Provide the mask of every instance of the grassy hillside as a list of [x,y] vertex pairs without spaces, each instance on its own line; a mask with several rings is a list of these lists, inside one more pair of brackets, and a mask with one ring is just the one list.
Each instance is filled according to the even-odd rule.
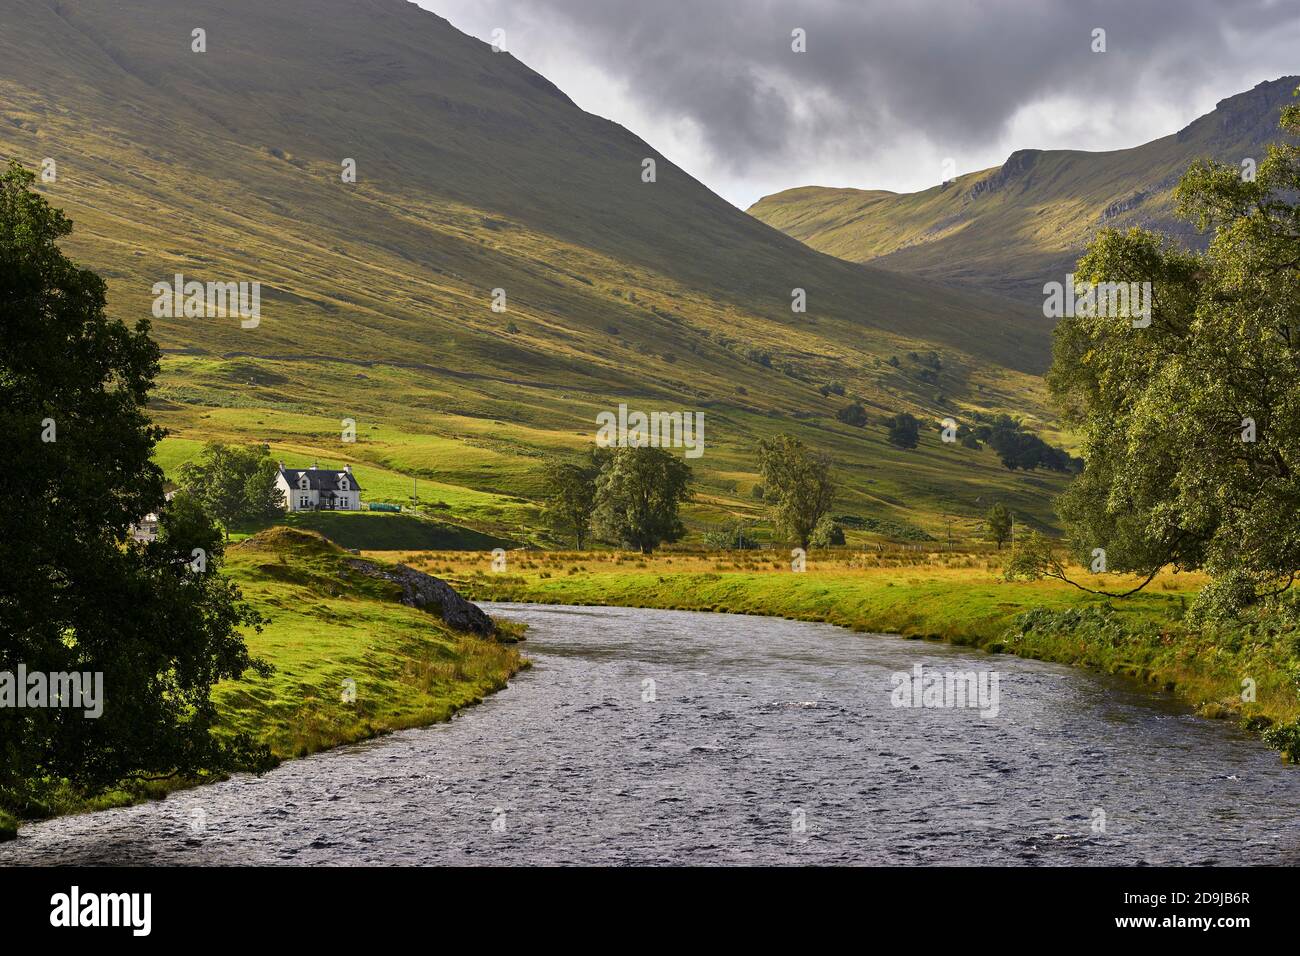
[[1098,228],[1139,225],[1179,235],[1190,243],[1197,242],[1193,230],[1173,217],[1172,190],[1191,161],[1206,157],[1237,166],[1247,157],[1262,162],[1266,143],[1277,139],[1279,114],[1300,82],[1300,77],[1285,77],[1221,101],[1214,110],[1177,133],[1131,149],[1103,152],[1019,149],[1002,166],[971,173],[915,194],[805,186],[763,198],[749,210],[752,215],[821,251],[854,262],[864,263],[1007,295],[1041,307],[1043,283],[1063,280]]
[[[706,493],[690,519],[697,526],[750,512],[754,441],[777,430],[792,430],[836,455],[846,487],[839,509],[935,529],[946,511],[972,519],[997,495],[1039,523],[1050,521],[1049,495],[1060,479],[1008,474],[990,453],[930,444],[914,455],[886,448],[881,428],[851,429],[834,422],[834,411],[855,397],[878,417],[905,409],[927,418],[1007,410],[1048,424],[1041,381],[1049,330],[1004,301],[821,255],[733,208],[617,124],[582,112],[544,77],[403,0],[232,0],[217,6],[195,2],[10,0],[0,41],[0,154],[36,169],[51,158],[58,176],[41,187],[78,225],[67,251],[108,278],[110,312],[129,321],[150,315],[154,283],[173,279],[262,282],[262,321],[247,330],[234,318],[156,318],[152,327],[166,354],[155,415],[172,433],[160,456],[172,468],[206,438],[268,441],[289,465],[353,463],[369,492],[402,500],[414,478],[454,521],[488,533],[533,533],[540,456],[590,444],[596,413],[624,402],[647,410],[696,409],[706,413],[708,451],[698,463]],[[907,356],[932,351],[943,361],[937,377]],[[340,442],[342,420],[356,421],[357,443]],[[807,313],[790,310],[794,288],[807,291]],[[641,181],[644,158],[657,161],[657,182]],[[206,29],[206,53],[190,49],[195,28]],[[341,181],[345,159],[356,160],[356,183]],[[494,288],[506,291],[506,312],[491,310]],[[845,384],[847,397],[819,393],[831,380]]]

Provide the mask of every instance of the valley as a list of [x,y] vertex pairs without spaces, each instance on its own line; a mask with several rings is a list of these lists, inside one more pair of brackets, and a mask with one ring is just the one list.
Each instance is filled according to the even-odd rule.
[[[525,518],[536,496],[543,457],[579,454],[594,441],[598,415],[626,402],[645,409],[707,411],[710,444],[696,466],[702,495],[687,515],[693,528],[754,516],[752,449],[764,435],[790,430],[835,456],[843,488],[838,510],[934,533],[949,512],[974,529],[994,496],[1039,528],[1054,527],[1049,498],[1064,485],[1060,475],[1008,473],[991,453],[938,444],[939,419],[1010,411],[1052,442],[1069,443],[1055,428],[1039,374],[1047,364],[1050,328],[1042,317],[996,296],[958,293],[933,283],[840,261],[807,248],[730,206],[621,127],[583,112],[529,68],[411,5],[377,0],[335,4],[307,56],[292,25],[316,4],[287,0],[273,17],[251,0],[233,0],[202,54],[190,50],[190,15],[139,0],[68,7],[41,0],[14,0],[27,29],[0,35],[0,155],[34,166],[53,158],[57,175],[40,187],[76,224],[68,253],[107,277],[110,314],[131,322],[146,317],[166,354],[152,412],[169,433],[160,458],[170,470],[204,439],[269,442],[278,457],[355,465],[399,498],[414,481],[445,486],[452,517],[473,523],[490,516],[470,500]],[[179,274],[199,283],[260,282],[260,320],[254,329],[231,319],[153,315],[154,285]],[[932,424],[915,453],[888,447],[878,421],[905,410]],[[849,401],[859,401],[874,420],[864,428],[843,425],[834,416]],[[358,422],[355,446],[337,440],[344,418]],[[644,157],[657,159],[656,182],[640,181]],[[39,57],[48,42],[69,52],[53,64]],[[932,352],[943,364],[937,375],[913,357]],[[793,289],[805,290],[807,312],[791,311]],[[505,312],[492,311],[496,289],[505,290]],[[355,161],[355,182],[345,181],[343,160]],[[174,37],[173,43],[140,40],[147,33]]]

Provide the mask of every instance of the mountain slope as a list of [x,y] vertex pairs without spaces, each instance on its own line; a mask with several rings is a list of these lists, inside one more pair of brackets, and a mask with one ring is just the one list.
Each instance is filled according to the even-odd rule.
[[[169,462],[207,437],[260,438],[296,461],[307,455],[372,464],[394,488],[411,476],[444,483],[444,496],[484,519],[515,516],[513,497],[536,494],[537,456],[591,442],[595,413],[623,400],[653,408],[707,408],[712,420],[704,471],[717,494],[701,508],[702,521],[753,509],[734,489],[752,475],[753,440],[777,428],[792,428],[837,453],[855,478],[845,505],[924,523],[995,486],[1032,513],[1046,514],[1040,478],[1011,480],[990,456],[947,447],[932,465],[832,419],[845,398],[822,396],[817,386],[836,379],[878,413],[1015,410],[1039,418],[1049,335],[1041,319],[1005,302],[821,255],[731,207],[623,128],[581,111],[541,75],[402,0],[228,0],[219,6],[197,2],[6,0],[0,42],[0,154],[34,168],[54,159],[58,178],[42,188],[78,225],[68,251],[109,278],[111,312],[129,320],[150,315],[154,283],[185,279],[262,282],[261,324],[245,330],[235,318],[154,318],[154,334],[169,352],[157,412],[175,435]],[[923,350],[943,357],[938,380],[893,357]],[[340,421],[357,421],[357,442],[339,443]],[[795,287],[807,290],[808,313],[790,311]],[[657,160],[657,182],[640,179],[646,157]],[[206,30],[206,52],[192,51],[194,29]],[[357,162],[355,184],[339,175],[347,158]],[[507,312],[491,309],[494,289],[505,290]],[[969,455],[968,472],[952,475],[955,454]],[[881,478],[855,474],[872,461]]]
[[1041,302],[1044,282],[1063,281],[1091,237],[1101,227],[1128,228],[1134,224],[1175,234],[1192,244],[1199,240],[1189,226],[1173,216],[1172,190],[1192,160],[1206,156],[1235,165],[1248,158],[1262,161],[1266,143],[1276,140],[1278,115],[1300,82],[1300,77],[1285,77],[1221,101],[1214,110],[1176,133],[1132,149],[1104,152],[1017,150],[1002,166],[969,174],[922,192],[908,194],[811,186],[788,190],[759,200],[749,211],[758,218],[817,249],[845,259],[1011,296],[1028,303]]

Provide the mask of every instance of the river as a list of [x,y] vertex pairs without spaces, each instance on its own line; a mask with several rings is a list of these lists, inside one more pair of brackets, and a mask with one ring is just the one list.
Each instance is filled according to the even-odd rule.
[[[1300,773],[1231,723],[1197,718],[1153,689],[1063,666],[780,619],[655,610],[490,604],[484,608],[531,624],[525,651],[535,665],[502,691],[444,723],[289,762],[261,777],[242,775],[159,802],[27,825],[17,841],[0,845],[0,865],[27,864],[1159,864],[1292,864],[1300,862]],[[898,707],[893,673],[911,673],[918,662],[926,673],[995,672],[997,707]]]

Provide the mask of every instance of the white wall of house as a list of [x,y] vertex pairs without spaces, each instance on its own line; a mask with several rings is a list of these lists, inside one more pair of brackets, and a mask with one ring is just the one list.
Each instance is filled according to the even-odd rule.
[[[283,504],[289,512],[309,510],[326,509],[327,505],[322,501],[330,494],[310,487],[311,481],[306,474],[299,475],[297,480],[291,482],[291,477],[282,470],[276,476],[276,486],[281,492]],[[332,510],[361,510],[360,491],[354,487],[351,479],[350,466],[345,466],[342,473],[337,472],[336,488],[333,492]],[[326,469],[320,471],[332,471]]]

